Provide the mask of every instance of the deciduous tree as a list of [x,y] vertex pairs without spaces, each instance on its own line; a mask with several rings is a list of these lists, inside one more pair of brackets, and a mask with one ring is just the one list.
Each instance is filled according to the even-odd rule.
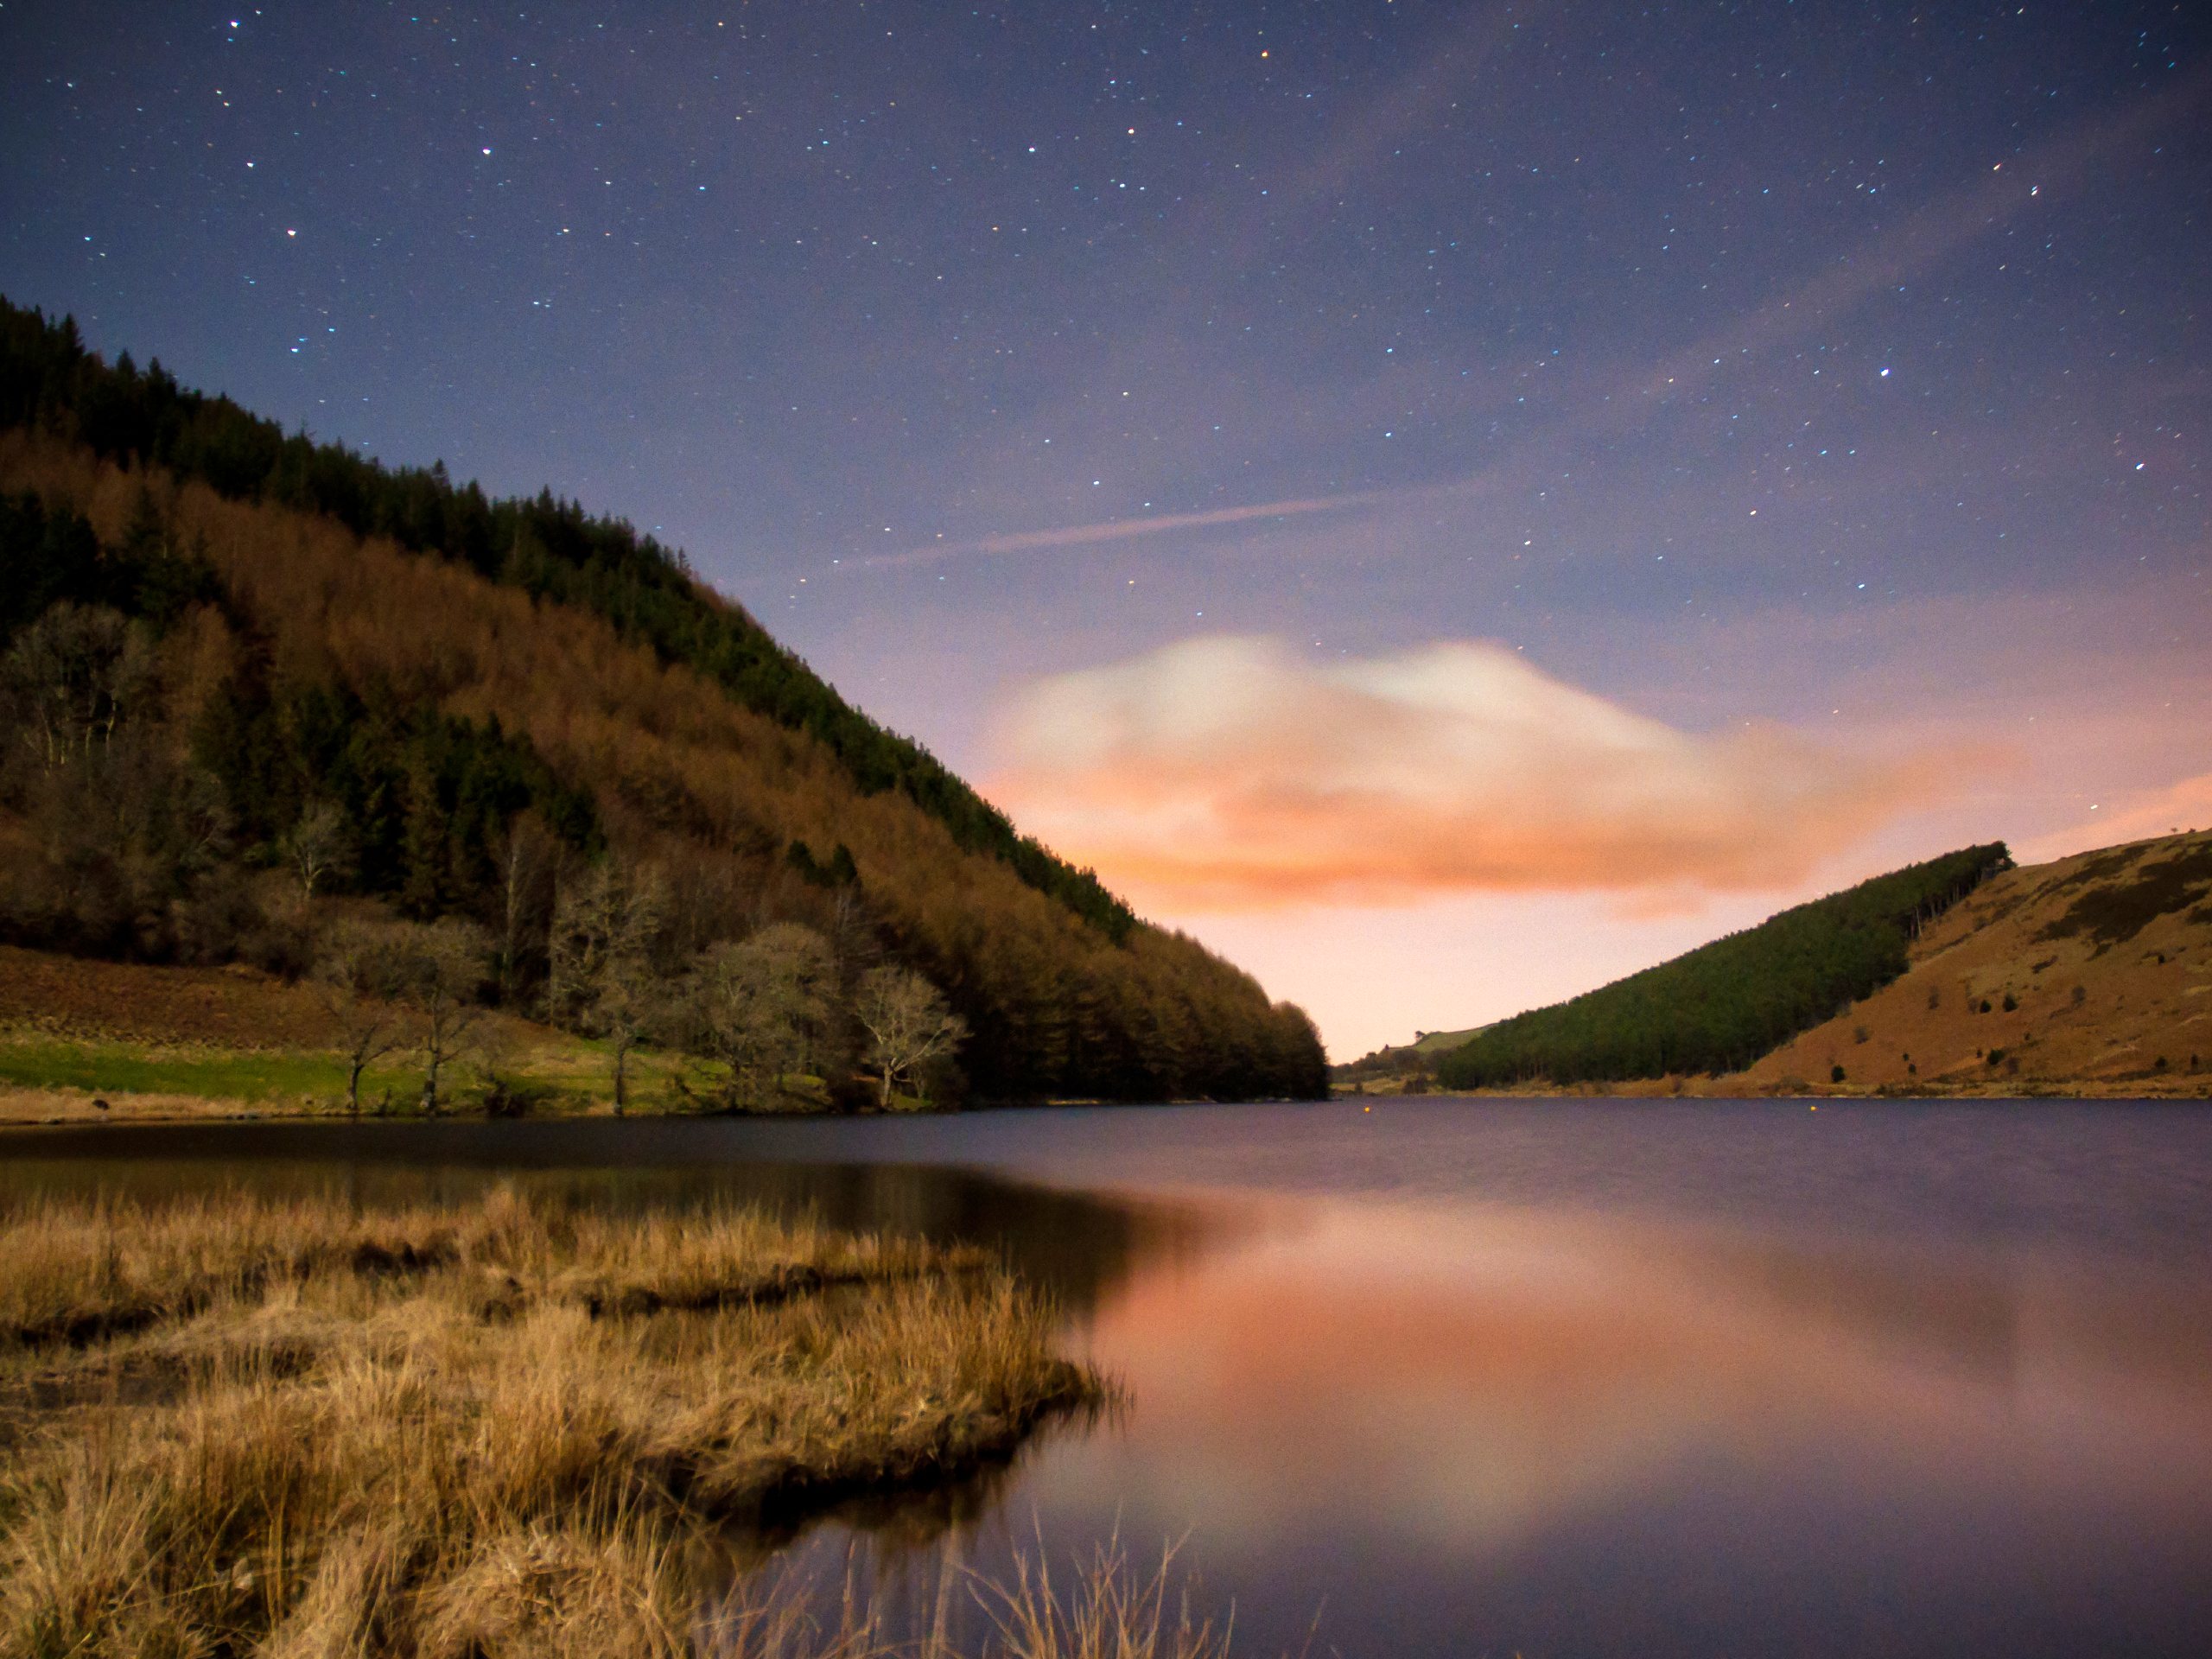
[[278,849],[300,885],[302,903],[312,904],[316,887],[325,880],[346,874],[353,866],[353,842],[341,811],[333,802],[320,800],[311,802],[279,840]]
[[348,1066],[347,1098],[349,1114],[359,1116],[360,1079],[367,1067],[404,1045],[404,1034],[391,998],[406,988],[409,930],[400,925],[349,920],[339,924],[327,933],[315,966],[315,984],[338,1031]]
[[481,1010],[474,1000],[486,977],[491,953],[490,939],[481,926],[448,916],[431,924],[415,925],[403,931],[400,976],[405,998],[417,1012],[417,1050],[424,1065],[421,1103],[425,1114],[435,1116],[441,1107],[440,1080],[444,1069],[469,1051]]
[[835,972],[832,951],[821,935],[800,925],[778,922],[746,938],[711,946],[696,958],[690,975],[694,1045],[729,1066],[732,1094],[739,1101],[757,1102],[788,1073],[809,1070],[818,1056],[832,1009]]
[[618,1114],[627,1109],[627,1060],[639,1042],[664,1014],[669,999],[668,986],[655,967],[652,952],[667,918],[666,886],[658,868],[634,866],[610,855],[557,898],[549,952],[548,1002],[556,1020],[607,1040],[612,1053],[613,1104]]
[[922,976],[900,967],[882,967],[870,970],[860,982],[854,1013],[868,1038],[864,1062],[878,1073],[880,1104],[887,1109],[892,1105],[895,1084],[903,1079],[920,1077],[920,1069],[931,1059],[951,1053],[968,1034],[966,1022],[950,1009],[941,994]]

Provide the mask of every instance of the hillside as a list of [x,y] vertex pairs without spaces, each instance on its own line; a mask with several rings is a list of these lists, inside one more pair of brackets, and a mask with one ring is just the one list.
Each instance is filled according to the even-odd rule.
[[1717,1085],[1763,1094],[1830,1083],[1840,1068],[1841,1087],[1938,1092],[2205,1092],[2212,1084],[2212,833],[2196,832],[2117,847],[1998,874],[1914,941],[1905,975]]
[[[1676,1092],[1720,1096],[1806,1094],[2212,1094],[2212,832],[2200,831],[2111,848],[2038,866],[1997,869],[1916,931],[1906,925],[1897,972],[1739,1068],[1706,1071],[1586,1072],[1571,1080],[1530,1075],[1468,1086],[1539,1092]],[[1335,1068],[1336,1081],[1351,1089],[1421,1091],[1437,1082],[1433,1046],[1438,1033]],[[1726,945],[1738,964],[1765,948],[1756,928],[1620,983],[1642,986],[1646,1013],[1665,1006],[1652,988],[1682,984],[1681,966]],[[1561,1007],[1603,1010],[1608,988]],[[1883,877],[1854,893],[1882,893]]]
[[1441,1056],[1460,1047],[1486,1027],[1473,1027],[1453,1031],[1417,1032],[1412,1044],[1386,1046],[1331,1069],[1332,1080],[1338,1084],[1358,1084],[1382,1079],[1400,1079],[1410,1087],[1416,1077],[1424,1088],[1432,1078],[1434,1063]]
[[482,944],[483,972],[468,994],[604,1038],[612,1029],[717,1054],[728,1077],[766,1064],[742,1015],[782,999],[803,1071],[853,1062],[856,988],[880,968],[918,973],[966,1029],[946,1090],[991,1099],[1248,1097],[1320,1093],[1324,1059],[1309,1020],[1191,940],[1141,923],[1094,878],[1027,840],[924,750],[868,721],[668,550],[550,496],[498,502],[434,469],[390,470],[180,387],[167,373],[86,353],[69,324],[0,309],[0,636],[11,746],[0,761],[0,940],[156,964],[247,961],[285,977],[315,974],[330,923],[424,928],[450,920]]
[[1765,922],[1565,1002],[1499,1021],[1440,1058],[1434,1071],[1440,1084],[1459,1089],[1644,1078],[1739,1069],[1906,971],[1911,942],[1948,909],[2012,861],[2001,843],[1971,848],[1870,880],[1847,890],[1782,912]]

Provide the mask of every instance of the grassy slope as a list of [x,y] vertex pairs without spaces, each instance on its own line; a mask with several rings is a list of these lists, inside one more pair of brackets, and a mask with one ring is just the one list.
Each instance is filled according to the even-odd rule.
[[1386,1084],[1392,1090],[1412,1075],[1425,1075],[1437,1058],[1464,1045],[1487,1027],[1478,1027],[1453,1031],[1421,1033],[1412,1044],[1383,1046],[1356,1059],[1332,1067],[1332,1078],[1338,1084]]
[[1828,1079],[1834,1065],[1845,1068],[1846,1088],[2005,1094],[2025,1092],[2212,1093],[2212,832],[2151,840],[2012,871],[1991,880],[1915,943],[1907,974],[1841,1014],[1802,1034],[1715,1088],[1761,1093]]
[[[75,958],[0,946],[0,1123],[337,1111],[342,1105],[346,1073],[323,1007],[311,990],[248,969],[159,966]],[[485,1067],[543,1093],[537,1109],[559,1113],[606,1109],[610,1067],[601,1045],[530,1021],[487,1011],[480,1026],[480,1058],[456,1071],[454,1100],[465,1108],[480,1090]],[[412,1106],[420,1080],[410,1056],[400,1052],[372,1067],[363,1081],[365,1102],[386,1095],[403,1109]],[[633,1057],[636,1109],[647,1112],[678,1103],[669,1087],[670,1062],[649,1053]]]
[[1887,873],[1806,904],[1578,997],[1497,1022],[1437,1061],[1436,1078],[1447,1088],[1491,1087],[1541,1082],[1568,1084],[1723,1071],[1744,1065],[1905,971],[1910,943],[1926,925],[2012,861],[2002,843],[1972,847]]
[[[1719,1076],[1592,1082],[1565,1090],[1539,1083],[1510,1090],[1516,1093],[1680,1093],[1720,1097],[1805,1094],[2212,1096],[2212,832],[2196,832],[2107,849],[1993,875],[1912,942],[1903,976],[1774,1049],[1745,1069]],[[1399,1086],[1396,1072],[1376,1071],[1365,1086],[1387,1092]]]

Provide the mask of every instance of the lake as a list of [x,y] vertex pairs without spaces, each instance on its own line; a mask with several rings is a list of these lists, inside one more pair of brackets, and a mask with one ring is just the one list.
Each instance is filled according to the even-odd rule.
[[2212,1109],[2186,1103],[1482,1101],[1432,1097],[1306,1105],[1058,1109],[908,1120],[242,1124],[12,1131],[0,1136],[0,1191],[341,1186],[367,1199],[454,1196],[495,1179],[635,1205],[733,1192],[840,1223],[991,1242],[1067,1308],[1071,1342],[1122,1381],[1128,1405],[1098,1422],[1057,1425],[1014,1460],[960,1487],[794,1521],[768,1569],[831,1597],[855,1580],[906,1626],[980,1630],[983,1612],[943,1586],[1041,1548],[1054,1565],[1116,1535],[1141,1559],[1173,1540],[1199,1605],[1235,1623],[1236,1651],[1250,1655],[2212,1653]]

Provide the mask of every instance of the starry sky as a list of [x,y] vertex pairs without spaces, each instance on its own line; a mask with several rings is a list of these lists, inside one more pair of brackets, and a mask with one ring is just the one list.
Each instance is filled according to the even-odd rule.
[[925,741],[1054,842],[1313,1010],[1336,1056],[1568,994],[1865,873],[1995,836],[2033,856],[2211,820],[2212,10],[2192,4],[1515,3],[874,4],[222,7],[5,0],[0,16],[0,291],[314,434],[517,492],[553,487],[661,535],[870,713]]

